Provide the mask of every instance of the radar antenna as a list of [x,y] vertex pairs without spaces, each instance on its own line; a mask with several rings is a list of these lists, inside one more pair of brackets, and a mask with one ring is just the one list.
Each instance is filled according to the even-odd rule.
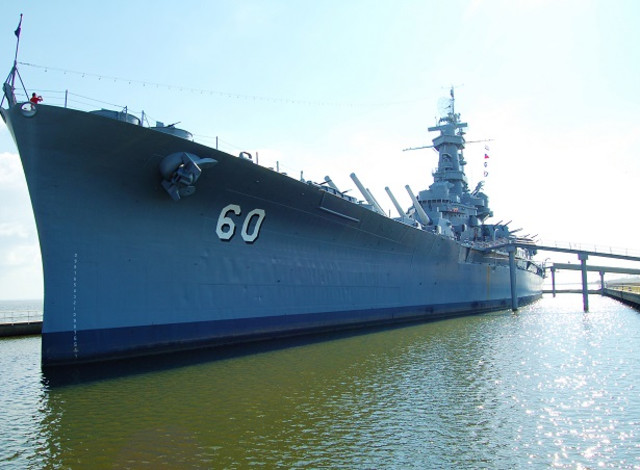
[[[441,97],[438,102],[438,109],[440,117],[436,119],[438,125],[445,123],[455,124],[459,123],[460,115],[455,113],[455,95],[454,91],[455,87],[452,85],[449,91],[449,97]],[[435,144],[433,145],[429,145],[406,148],[401,151],[409,151],[433,148],[434,150],[436,148]],[[482,139],[480,140],[464,141],[464,145],[468,144],[493,141],[495,139]],[[457,127],[456,131],[459,136],[463,137],[465,133],[463,129],[466,124],[463,126],[455,126]]]

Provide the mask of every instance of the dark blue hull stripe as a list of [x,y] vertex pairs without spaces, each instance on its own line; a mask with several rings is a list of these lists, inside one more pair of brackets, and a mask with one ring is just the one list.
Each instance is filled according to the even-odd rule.
[[[466,303],[354,311],[266,317],[186,323],[181,323],[95,330],[79,330],[76,335],[77,347],[74,351],[74,332],[42,332],[42,366],[71,364],[135,356],[141,356],[173,351],[225,345],[319,332],[333,331],[370,325],[377,325],[422,320],[431,320],[454,316],[468,315],[508,308],[510,299]],[[520,305],[535,301],[540,295],[519,298]]]

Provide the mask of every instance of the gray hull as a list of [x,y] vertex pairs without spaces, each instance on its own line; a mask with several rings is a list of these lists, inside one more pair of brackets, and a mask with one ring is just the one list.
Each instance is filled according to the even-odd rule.
[[[511,301],[509,267],[504,255],[474,251],[452,240],[398,222],[309,185],[237,157],[180,138],[138,126],[74,110],[38,105],[36,115],[25,118],[18,105],[2,112],[20,152],[32,202],[41,246],[45,286],[42,344],[44,365],[72,363],[276,337],[312,331],[467,314],[508,307]],[[164,157],[178,151],[216,160],[217,164],[203,170],[193,195],[174,202],[163,189],[158,168]],[[521,305],[541,296],[542,277],[522,261],[517,272],[517,294]]]

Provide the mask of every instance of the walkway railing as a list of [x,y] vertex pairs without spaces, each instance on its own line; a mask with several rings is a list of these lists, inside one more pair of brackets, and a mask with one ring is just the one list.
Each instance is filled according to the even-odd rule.
[[592,253],[596,253],[604,255],[609,255],[631,257],[636,257],[640,258],[640,250],[636,250],[627,248],[593,244],[569,242],[546,240],[537,240],[536,245],[556,248],[560,250],[569,250],[582,251]]
[[0,324],[24,323],[37,322],[41,322],[43,319],[43,315],[42,311],[38,310],[25,310],[23,311],[12,311],[0,312]]
[[640,294],[640,285],[636,284],[625,284],[607,283],[605,287],[612,290],[616,290],[620,291],[636,293],[636,294]]

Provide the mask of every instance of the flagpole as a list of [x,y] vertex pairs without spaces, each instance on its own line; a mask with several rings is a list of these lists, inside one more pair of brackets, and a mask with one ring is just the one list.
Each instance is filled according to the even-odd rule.
[[19,24],[17,28],[14,32],[17,38],[15,54],[14,59],[13,71],[11,81],[11,86],[14,87],[15,81],[15,74],[17,70],[17,60],[19,48],[20,35],[21,31],[21,25],[23,17],[23,15],[21,12],[20,17]]

